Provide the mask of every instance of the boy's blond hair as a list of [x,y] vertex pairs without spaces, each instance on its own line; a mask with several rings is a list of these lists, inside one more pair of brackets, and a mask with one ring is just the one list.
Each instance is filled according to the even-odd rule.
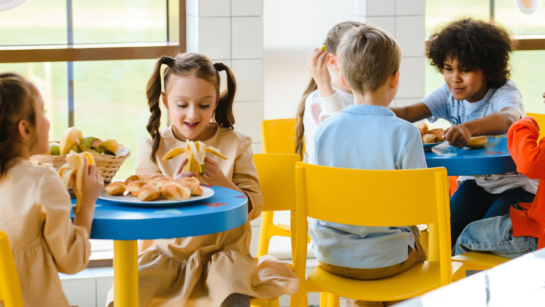
[[368,25],[355,28],[349,31],[343,39],[337,51],[340,64],[340,69],[341,75],[349,87],[354,91],[364,94],[371,91],[375,91],[385,83],[387,79],[399,70],[401,58],[401,50],[398,44],[394,38],[382,29]]

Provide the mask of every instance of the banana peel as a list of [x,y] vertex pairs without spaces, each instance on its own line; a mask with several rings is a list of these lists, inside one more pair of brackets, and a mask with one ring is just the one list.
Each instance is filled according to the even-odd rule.
[[217,156],[222,159],[226,160],[226,157],[222,155],[220,151],[214,147],[208,146],[201,142],[197,142],[187,141],[185,147],[178,147],[173,149],[163,156],[162,160],[167,161],[172,159],[184,153],[187,160],[187,162],[184,168],[184,172],[196,172],[198,180],[205,172],[205,161],[206,153],[211,153]]
[[66,157],[67,164],[59,169],[58,173],[62,179],[64,184],[67,189],[72,178],[75,178],[74,182],[76,186],[72,186],[73,190],[76,195],[76,205],[74,209],[74,214],[78,214],[81,206],[82,190],[82,184],[84,171],[85,159],[86,157],[88,160],[88,165],[92,165],[96,163],[95,162],[93,156],[90,152],[77,153],[72,150]]

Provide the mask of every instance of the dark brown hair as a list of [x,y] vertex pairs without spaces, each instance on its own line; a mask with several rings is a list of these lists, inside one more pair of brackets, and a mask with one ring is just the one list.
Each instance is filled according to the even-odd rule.
[[20,120],[27,120],[32,126],[36,127],[36,97],[38,92],[35,86],[21,75],[14,73],[0,73],[0,181],[5,177],[10,166],[10,162],[16,155],[15,149],[20,141],[18,127]]
[[487,80],[487,86],[490,88],[498,88],[504,85],[510,77],[509,62],[510,53],[513,49],[514,44],[506,30],[498,26],[482,21],[469,18],[452,22],[439,32],[432,35],[427,53],[432,65],[436,67],[440,73],[444,73],[444,61],[449,57],[458,60],[460,68],[470,71],[474,71],[481,68]]
[[[314,79],[312,77],[305,90],[297,108],[296,119],[297,119],[296,126],[296,145],[295,152],[303,158],[303,152],[304,144],[303,139],[304,135],[304,131],[303,116],[304,118],[306,100],[309,95],[317,89],[317,85]],[[365,24],[354,21],[346,21],[348,22],[343,22],[336,25],[328,32],[324,43],[327,52],[336,55],[337,49],[345,33],[355,27],[363,26]]]
[[[233,113],[233,104],[236,91],[236,80],[231,69],[222,63],[214,63],[207,57],[203,55],[194,53],[180,53],[175,58],[163,56],[157,60],[152,74],[147,86],[147,97],[151,115],[147,125],[147,129],[153,139],[152,148],[151,160],[156,163],[156,154],[160,144],[161,136],[159,130],[161,123],[161,118],[160,99],[162,90],[161,83],[161,70],[162,64],[168,65],[163,73],[164,85],[164,92],[167,93],[169,77],[173,74],[179,76],[186,76],[192,74],[209,82],[215,86],[216,94],[219,99],[215,110],[214,117],[215,122],[220,126],[226,128],[234,128],[235,121]],[[220,94],[220,71],[226,71],[227,81],[227,89]]]

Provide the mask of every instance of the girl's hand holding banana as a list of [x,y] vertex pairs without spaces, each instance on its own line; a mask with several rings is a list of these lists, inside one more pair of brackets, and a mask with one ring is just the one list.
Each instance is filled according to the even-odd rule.
[[228,179],[222,171],[218,163],[210,158],[206,157],[205,160],[205,166],[206,172],[202,176],[207,183],[211,185],[220,186],[229,188],[233,188],[234,185],[231,180]]
[[197,177],[197,172],[184,172],[184,168],[187,163],[187,158],[184,158],[184,159],[181,164],[175,172],[173,178],[176,180],[180,180],[184,177]]

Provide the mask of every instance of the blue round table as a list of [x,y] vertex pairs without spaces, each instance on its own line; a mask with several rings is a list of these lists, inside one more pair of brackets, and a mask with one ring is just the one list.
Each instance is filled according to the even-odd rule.
[[507,145],[507,139],[498,137],[489,137],[488,142],[484,147],[476,149],[463,148],[459,149],[451,146],[447,143],[441,144],[432,148],[430,152],[424,153],[428,168],[437,167],[446,167],[449,176],[469,176],[507,173],[516,171],[516,166],[509,152]]
[[[177,206],[153,206],[151,202],[149,207],[139,207],[116,204],[101,200],[97,200],[90,239],[105,239],[114,240],[114,305],[119,307],[138,306],[138,288],[137,239],[162,239],[195,236],[221,232],[241,226],[248,220],[248,201],[246,195],[237,191],[221,187],[211,186],[215,193],[212,197],[204,200],[187,203]],[[74,206],[76,198],[71,200]]]

